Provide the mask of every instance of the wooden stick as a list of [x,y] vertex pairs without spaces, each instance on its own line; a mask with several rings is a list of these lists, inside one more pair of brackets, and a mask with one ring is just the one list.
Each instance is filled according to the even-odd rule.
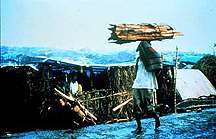
[[66,95],[57,89],[55,87],[54,90],[57,94],[66,99],[71,101],[75,101],[75,97],[74,99],[71,95],[70,97]]
[[77,101],[79,105],[85,112],[87,114],[95,120],[97,121],[97,118],[91,113],[78,101]]
[[133,98],[131,98],[127,100],[119,105],[112,109],[114,112],[122,107],[130,102]]
[[126,92],[120,92],[118,93],[117,93],[106,96],[93,98],[88,100],[83,100],[82,102],[95,100],[99,99],[103,99],[109,97],[120,95],[126,95],[130,93]]
[[77,100],[73,97],[71,95],[70,97],[66,95],[60,91],[58,89],[54,88],[54,91],[59,95],[68,100],[72,101],[76,101],[79,105],[84,111],[85,113],[95,120],[97,120],[97,118],[91,113]]
[[118,25],[112,25],[112,29],[109,29],[112,31],[111,36],[109,39],[110,40],[115,40],[117,41],[113,43],[126,43],[135,41],[154,40],[172,39],[174,37],[179,36],[183,36],[183,34],[179,32],[178,33],[175,29],[168,25],[162,24],[156,25],[158,24],[120,24]]

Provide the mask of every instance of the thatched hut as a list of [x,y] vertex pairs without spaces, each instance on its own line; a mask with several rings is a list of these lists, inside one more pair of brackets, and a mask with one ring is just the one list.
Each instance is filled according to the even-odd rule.
[[[59,88],[63,93],[67,93],[70,79],[74,74],[78,75],[77,81],[82,85],[82,92],[74,96],[80,103],[83,106],[92,114],[97,117],[97,123],[106,122],[123,121],[132,119],[132,102],[127,100],[131,100],[131,88],[134,78],[134,70],[135,66],[132,64],[100,65],[83,65],[67,63],[48,59],[38,60],[34,59],[33,63],[29,62],[27,64],[20,66],[11,66],[1,67],[1,74],[2,90],[7,90],[1,93],[1,98],[5,98],[1,102],[3,122],[8,121],[6,125],[1,126],[5,128],[22,127],[36,127],[41,126],[50,127],[51,124],[54,127],[78,127],[92,124],[90,123],[82,123],[82,119],[75,113],[70,113],[66,110],[62,111],[59,107],[56,98],[54,88]],[[160,105],[168,105],[171,109],[173,105],[173,81],[174,71],[172,65],[164,65],[163,70],[157,72],[159,84],[159,89],[155,95],[155,104]],[[126,104],[114,111],[112,109],[126,101]],[[157,109],[163,113],[162,109]]]

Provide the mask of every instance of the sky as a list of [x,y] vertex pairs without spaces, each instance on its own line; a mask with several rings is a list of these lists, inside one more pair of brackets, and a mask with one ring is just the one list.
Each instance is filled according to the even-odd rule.
[[153,41],[151,46],[160,51],[175,51],[176,46],[182,51],[209,53],[213,52],[210,46],[213,46],[216,41],[216,0],[1,0],[1,45],[14,46],[24,46],[33,47],[37,46],[42,47],[48,47],[79,50],[85,48],[97,51],[106,52],[110,52],[125,49],[135,49],[139,42],[130,43],[121,45],[108,42],[111,31],[108,30],[110,24],[133,23],[162,23],[167,24],[173,27],[178,31],[183,33],[184,36],[177,37],[174,39],[159,41]]

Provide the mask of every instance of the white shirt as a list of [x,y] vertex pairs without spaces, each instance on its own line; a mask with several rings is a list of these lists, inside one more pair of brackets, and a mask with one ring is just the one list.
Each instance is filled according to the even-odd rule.
[[70,92],[73,94],[77,93],[78,89],[78,82],[76,80],[75,83],[71,82],[70,83]]
[[134,81],[132,88],[136,88],[141,89],[141,88],[154,89],[158,89],[158,86],[156,77],[154,72],[148,72],[145,68],[143,62],[139,59],[138,63],[138,67],[137,71],[136,78]]

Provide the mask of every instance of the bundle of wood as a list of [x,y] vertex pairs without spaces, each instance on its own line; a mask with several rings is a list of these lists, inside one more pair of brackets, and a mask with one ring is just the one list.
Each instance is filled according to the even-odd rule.
[[137,41],[150,41],[167,39],[171,39],[175,36],[182,36],[183,34],[174,30],[171,26],[163,24],[126,24],[112,25],[111,23],[111,28],[107,28],[112,31],[111,36],[108,40],[114,40],[113,44],[114,43],[120,44],[127,43]]

